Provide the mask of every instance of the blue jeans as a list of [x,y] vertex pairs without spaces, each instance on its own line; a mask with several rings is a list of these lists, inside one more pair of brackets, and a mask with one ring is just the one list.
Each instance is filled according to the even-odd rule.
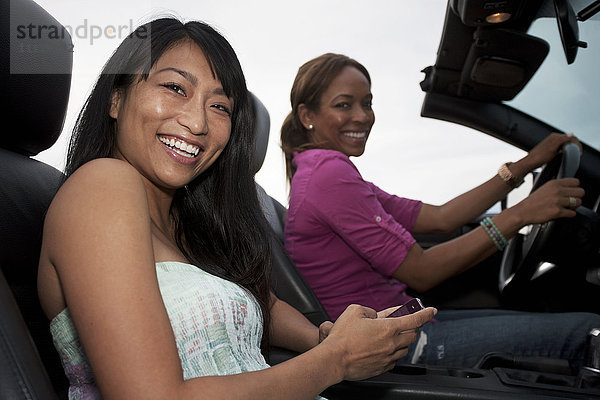
[[[409,347],[409,354],[399,361],[431,365],[471,368],[487,353],[494,352],[511,353],[515,356],[534,356],[567,359],[573,368],[579,368],[583,364],[586,336],[591,329],[600,327],[600,315],[589,313],[535,313],[504,310],[448,310],[438,312],[435,318],[438,321],[428,323],[422,327],[418,340]],[[415,350],[419,352],[417,344],[425,333],[427,343],[422,349],[422,353],[415,356]]]

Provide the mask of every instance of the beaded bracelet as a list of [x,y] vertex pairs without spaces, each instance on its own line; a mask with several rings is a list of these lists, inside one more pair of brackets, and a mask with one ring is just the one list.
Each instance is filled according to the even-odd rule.
[[498,228],[488,216],[479,223],[490,237],[497,248],[501,251],[505,248],[508,242],[501,232]]

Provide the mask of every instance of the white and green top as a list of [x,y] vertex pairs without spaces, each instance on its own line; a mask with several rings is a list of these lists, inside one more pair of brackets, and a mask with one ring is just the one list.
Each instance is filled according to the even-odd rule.
[[[210,274],[193,265],[179,262],[158,262],[156,266],[159,286],[175,337],[185,379],[203,376],[226,375],[259,370],[269,367],[261,353],[260,346],[263,330],[263,322],[260,307],[255,298],[245,289],[233,283]],[[67,308],[66,308],[51,321],[50,326],[55,346],[59,353],[67,376],[70,382],[69,399],[92,399],[100,397],[84,352]]]

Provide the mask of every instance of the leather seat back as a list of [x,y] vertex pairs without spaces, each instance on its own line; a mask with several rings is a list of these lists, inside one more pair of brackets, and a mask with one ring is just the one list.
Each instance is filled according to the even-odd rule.
[[[0,255],[0,399],[56,398],[56,393],[65,393],[67,382],[49,334],[48,322],[40,307],[37,291],[37,273],[44,215],[62,180],[63,174],[54,168],[30,157],[54,145],[62,130],[69,96],[73,55],[71,38],[56,19],[31,0],[0,0],[0,26],[2,30],[0,37],[0,68],[4,121],[10,121],[5,125],[0,150]],[[59,37],[47,35],[54,27],[64,34]]]
[[[265,215],[273,231],[272,244],[272,256],[273,266],[271,287],[274,293],[280,298],[301,312],[314,324],[318,326],[322,322],[330,319],[325,310],[288,255],[284,247],[284,234],[285,214],[286,210],[284,206],[266,193],[264,189],[257,184],[259,199]],[[255,95],[251,94],[255,115],[255,173],[259,170],[264,160],[268,143],[270,124],[270,119],[267,109]]]

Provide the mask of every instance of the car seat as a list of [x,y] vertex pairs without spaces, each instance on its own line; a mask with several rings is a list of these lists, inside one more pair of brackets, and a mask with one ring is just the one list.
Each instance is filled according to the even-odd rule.
[[0,0],[1,50],[0,64],[3,100],[3,120],[5,124],[5,137],[0,146],[0,264],[0,399],[55,399],[58,393],[66,393],[67,382],[57,354],[53,347],[46,317],[42,312],[37,294],[37,273],[44,215],[64,175],[55,168],[30,158],[54,145],[63,127],[69,95],[72,65],[72,41],[63,28],[61,37],[41,37],[36,27],[63,27],[51,15],[31,0]]
[[[284,249],[284,228],[286,208],[280,202],[268,195],[262,187],[257,184],[259,199],[264,213],[273,231],[272,244],[272,259],[273,265],[271,287],[277,297],[285,301],[305,315],[312,323],[318,326],[323,322],[330,319],[325,310]],[[269,113],[264,105],[255,95],[250,93],[255,117],[255,144],[253,165],[255,173],[259,171],[264,161],[268,144],[270,125]]]

